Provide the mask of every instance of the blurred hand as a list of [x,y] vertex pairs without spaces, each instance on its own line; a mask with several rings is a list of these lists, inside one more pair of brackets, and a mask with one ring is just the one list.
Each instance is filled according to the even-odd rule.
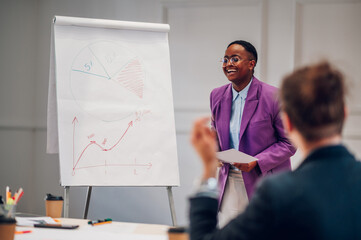
[[216,136],[215,132],[210,129],[207,124],[211,118],[206,118],[201,118],[195,121],[193,127],[191,135],[191,141],[193,146],[202,160],[204,168],[203,176],[203,180],[216,176],[216,169],[218,165],[218,161],[216,157],[217,145]]
[[234,163],[233,165],[239,169],[240,170],[246,172],[250,172],[251,170],[257,166],[257,161],[253,161],[249,163]]

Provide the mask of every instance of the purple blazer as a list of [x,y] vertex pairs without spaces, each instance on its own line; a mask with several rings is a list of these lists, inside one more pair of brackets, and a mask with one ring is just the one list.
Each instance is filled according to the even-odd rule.
[[[280,117],[279,105],[276,98],[277,88],[260,81],[257,78],[253,77],[246,99],[241,121],[239,150],[258,159],[258,166],[249,172],[242,172],[246,190],[249,199],[251,199],[256,183],[259,178],[268,174],[282,170],[291,170],[290,157],[297,151],[286,137]],[[232,87],[231,83],[212,90],[210,97],[210,104],[212,115],[212,125],[217,133],[220,150],[225,150],[229,149],[230,136],[229,132],[232,101]],[[221,204],[228,176],[230,164],[224,164],[219,173],[219,182],[220,192],[219,207]]]

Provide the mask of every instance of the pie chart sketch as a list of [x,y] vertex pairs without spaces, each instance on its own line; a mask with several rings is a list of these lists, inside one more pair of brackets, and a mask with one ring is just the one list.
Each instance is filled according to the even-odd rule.
[[109,122],[121,120],[127,118],[144,105],[144,84],[146,76],[141,58],[128,49],[118,44],[108,41],[100,41],[88,45],[79,52],[75,58],[71,66],[70,77],[70,87],[71,93],[75,101],[83,111],[96,118],[103,121]]

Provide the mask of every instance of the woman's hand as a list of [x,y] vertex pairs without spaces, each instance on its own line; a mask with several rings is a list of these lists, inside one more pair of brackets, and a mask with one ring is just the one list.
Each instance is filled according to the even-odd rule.
[[253,161],[249,163],[234,163],[233,165],[239,169],[240,170],[246,172],[250,172],[251,170],[257,166],[257,161]]

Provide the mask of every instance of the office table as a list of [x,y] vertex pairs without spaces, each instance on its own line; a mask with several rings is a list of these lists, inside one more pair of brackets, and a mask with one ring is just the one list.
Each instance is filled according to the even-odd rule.
[[18,234],[15,235],[15,240],[81,240],[97,240],[101,239],[108,240],[120,240],[124,239],[129,240],[168,240],[167,231],[169,226],[165,225],[149,224],[128,223],[124,222],[113,222],[108,224],[104,224],[96,226],[92,226],[88,224],[88,220],[80,219],[60,218],[61,224],[75,224],[80,226],[76,229],[59,229],[43,228],[23,227],[17,226],[16,231],[32,230],[32,233]]

